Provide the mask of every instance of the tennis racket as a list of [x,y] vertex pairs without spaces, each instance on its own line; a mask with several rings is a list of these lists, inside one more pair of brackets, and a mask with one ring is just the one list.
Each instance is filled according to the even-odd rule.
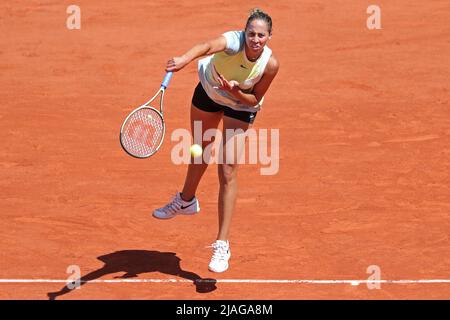
[[[126,118],[121,127],[120,134],[120,143],[124,150],[130,155],[137,158],[148,158],[157,152],[162,144],[165,133],[165,124],[163,116],[163,103],[164,95],[172,76],[173,72],[167,72],[164,78],[160,88],[151,99],[131,112]],[[160,94],[159,111],[151,105]]]

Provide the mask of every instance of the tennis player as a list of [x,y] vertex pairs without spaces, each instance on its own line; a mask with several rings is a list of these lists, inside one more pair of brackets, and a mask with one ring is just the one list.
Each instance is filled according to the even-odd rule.
[[[182,56],[171,58],[167,63],[166,70],[175,72],[182,69],[192,61],[200,57],[205,57],[198,62],[198,72],[200,81],[194,91],[190,113],[191,123],[191,131],[195,121],[202,121],[202,134],[209,129],[217,129],[219,122],[223,119],[223,158],[228,160],[224,163],[218,165],[218,174],[220,186],[218,201],[219,228],[216,241],[212,244],[213,254],[209,266],[209,270],[215,272],[222,272],[228,269],[230,256],[229,231],[237,193],[237,171],[238,167],[236,157],[226,157],[227,144],[231,139],[226,140],[225,133],[227,129],[239,129],[234,137],[235,141],[240,140],[237,136],[246,132],[251,127],[260,108],[265,94],[269,88],[279,69],[278,62],[267,45],[272,33],[272,19],[268,14],[259,9],[253,9],[248,18],[244,31],[229,31],[217,38],[194,46]],[[191,215],[200,211],[199,201],[195,196],[198,185],[208,165],[204,162],[195,165],[192,160],[188,168],[182,192],[177,193],[171,202],[153,212],[154,217],[161,219],[170,219],[180,214]],[[235,154],[240,153],[245,146],[242,142]],[[203,150],[211,142],[201,142]]]

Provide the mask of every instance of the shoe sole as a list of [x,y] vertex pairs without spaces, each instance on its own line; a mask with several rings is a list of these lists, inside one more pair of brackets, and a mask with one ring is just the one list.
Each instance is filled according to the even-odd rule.
[[197,214],[200,210],[199,211],[190,213],[179,213],[169,217],[160,217],[154,214],[156,213],[153,213],[152,215],[153,217],[158,219],[161,220],[166,220],[171,219],[177,216],[178,215],[187,215],[189,216]]
[[166,217],[160,217],[154,214],[152,214],[153,217],[160,220],[168,220],[173,218],[176,216]]

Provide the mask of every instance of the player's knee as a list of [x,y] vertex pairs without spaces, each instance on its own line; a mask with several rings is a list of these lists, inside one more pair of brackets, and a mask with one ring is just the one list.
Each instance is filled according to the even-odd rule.
[[221,185],[229,184],[235,182],[235,181],[237,177],[237,170],[238,166],[233,164],[222,164],[220,165],[219,166],[219,180]]

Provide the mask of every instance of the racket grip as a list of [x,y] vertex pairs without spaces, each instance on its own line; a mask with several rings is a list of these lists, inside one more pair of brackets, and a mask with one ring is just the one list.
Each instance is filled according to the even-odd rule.
[[161,88],[162,86],[165,90],[167,88],[170,81],[172,77],[173,73],[174,72],[167,72],[165,76],[161,85]]

